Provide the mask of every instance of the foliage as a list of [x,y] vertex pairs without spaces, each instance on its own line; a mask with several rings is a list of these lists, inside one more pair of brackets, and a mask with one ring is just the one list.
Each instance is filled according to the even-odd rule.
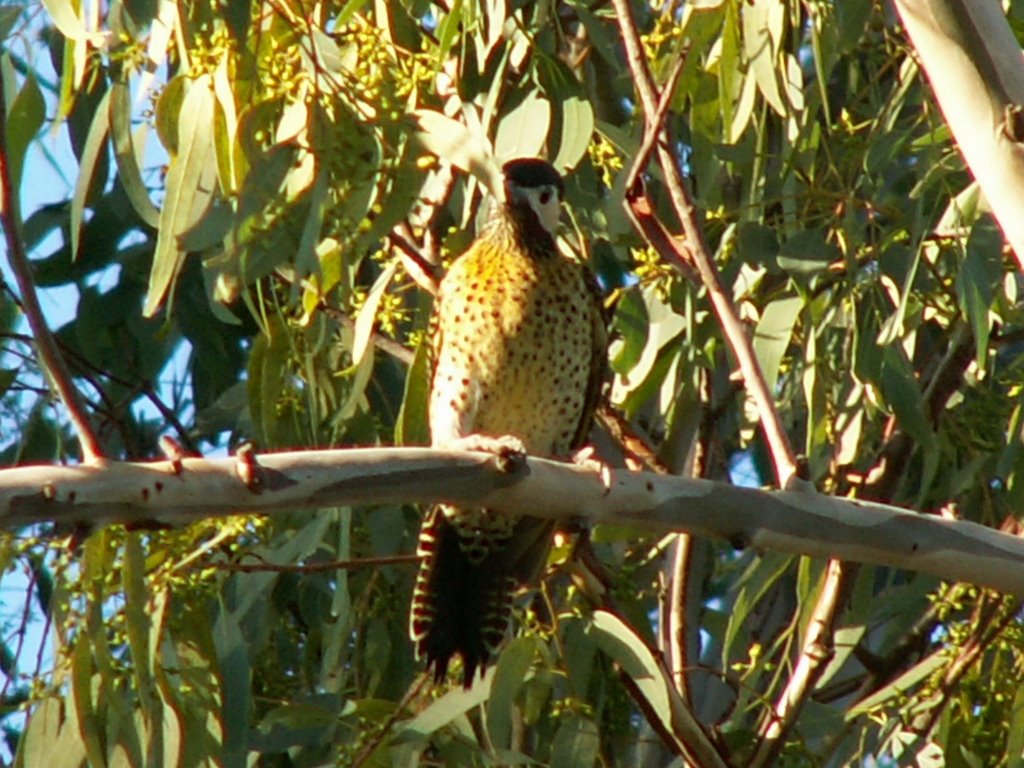
[[[444,265],[469,244],[492,177],[487,158],[543,154],[569,173],[567,244],[588,254],[615,309],[611,401],[676,472],[693,452],[702,475],[721,478],[738,465],[763,483],[771,478],[756,412],[732,377],[730,351],[704,290],[676,274],[636,235],[623,209],[625,175],[645,129],[620,45],[620,19],[603,3],[395,2],[80,3],[46,0],[45,7],[0,7],[9,156],[22,175],[23,234],[39,286],[78,296],[56,333],[114,457],[159,456],[158,436],[171,432],[185,447],[215,452],[247,439],[262,448],[425,441],[422,353],[430,299],[414,277]],[[825,564],[696,541],[683,575],[671,567],[679,539],[645,540],[632,531],[597,529],[592,538],[627,628],[596,614],[562,545],[538,594],[519,603],[520,635],[505,648],[486,687],[423,686],[405,629],[418,515],[412,508],[338,509],[169,530],[68,532],[36,529],[2,540],[9,617],[3,650],[5,725],[19,765],[288,765],[667,764],[671,756],[658,731],[669,707],[640,709],[633,694],[657,676],[647,645],[667,653],[670,614],[685,615],[686,699],[732,764],[745,765],[798,660]],[[884,3],[727,1],[635,6],[649,65],[660,83],[680,56],[686,59],[667,121],[724,282],[754,334],[755,349],[785,423],[819,490],[943,512],[1015,531],[1023,479],[1020,279],[1004,264],[1002,242]],[[1022,764],[1024,699],[1017,685],[1024,660],[1019,605],[997,596],[887,568],[858,571],[832,637],[833,655],[781,748],[780,764]],[[11,291],[2,304],[4,463],[72,460],[73,438],[49,402]],[[65,200],[30,207],[32,184],[53,130],[69,140],[79,167]],[[35,621],[51,633],[51,651],[30,659],[22,638]],[[658,171],[646,178],[666,226],[677,231]],[[395,559],[380,567],[343,567],[366,557]]]

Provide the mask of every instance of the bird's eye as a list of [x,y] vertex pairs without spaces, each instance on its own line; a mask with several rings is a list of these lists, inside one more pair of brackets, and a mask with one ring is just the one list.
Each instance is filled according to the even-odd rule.
[[547,189],[541,192],[539,199],[542,205],[547,205],[551,199],[553,194],[551,190]]

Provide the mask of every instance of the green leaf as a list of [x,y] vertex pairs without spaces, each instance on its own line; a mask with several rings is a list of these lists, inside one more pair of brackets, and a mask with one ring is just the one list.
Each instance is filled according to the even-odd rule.
[[795,324],[800,314],[804,301],[797,296],[779,299],[768,304],[764,310],[755,331],[753,341],[754,349],[761,366],[769,391],[774,391],[781,362],[789,346]]
[[530,669],[538,647],[538,639],[531,637],[519,637],[510,642],[500,654],[495,673],[487,708],[487,725],[492,744],[499,749],[511,748],[511,726],[513,718],[513,706],[515,698]]
[[[642,288],[640,294],[646,313],[645,318],[637,317],[632,306],[623,318],[623,333],[630,332],[624,324],[634,325],[633,332],[637,330],[637,324],[641,324],[646,334],[643,350],[638,360],[626,372],[620,372],[620,379],[616,386],[628,393],[630,399],[641,403],[653,395],[656,388],[660,386],[672,363],[682,353],[677,341],[686,328],[686,319],[664,302],[653,286]],[[630,339],[629,344],[634,351],[637,339]],[[612,366],[619,371],[617,360]]]
[[436,34],[439,53],[435,60],[439,66],[447,57],[449,51],[454,44],[459,35],[460,29],[463,24],[465,10],[462,0],[455,0],[451,7],[449,12],[445,14],[438,25]]
[[301,93],[299,97],[285,105],[275,131],[275,143],[285,143],[297,137],[308,129],[310,121],[310,112]]
[[360,365],[369,347],[378,308],[388,286],[397,271],[397,262],[392,262],[382,271],[368,293],[365,301],[355,318],[352,351],[353,365]]
[[629,373],[639,362],[646,346],[650,327],[647,308],[639,289],[634,289],[624,292],[616,308],[612,324],[612,333],[617,337],[612,346],[611,366],[615,372],[624,375]]
[[888,345],[883,354],[880,383],[886,401],[893,411],[904,430],[919,443],[926,445],[932,442],[933,434],[926,415],[924,401],[914,372],[897,347]]
[[370,381],[374,367],[374,346],[368,345],[367,351],[359,362],[336,374],[337,376],[350,378],[345,400],[335,414],[332,422],[337,425],[342,425],[366,406],[365,394],[366,388]]
[[42,4],[46,9],[55,25],[63,36],[73,41],[87,41],[96,48],[100,48],[105,44],[104,33],[88,30],[85,25],[77,10],[79,4],[66,0],[42,0]]
[[995,285],[1002,275],[1002,235],[990,217],[985,217],[974,225],[967,243],[965,258],[957,274],[956,287],[961,312],[973,331],[976,359],[979,366],[985,368],[991,323],[990,314]]
[[501,176],[487,143],[477,132],[472,131],[465,125],[437,111],[421,109],[413,111],[418,127],[416,137],[420,144],[428,151],[454,166],[474,175],[493,194],[499,194],[502,188]]
[[337,720],[337,712],[330,705],[329,697],[323,696],[316,700],[289,704],[273,709],[265,715],[257,727],[252,748],[258,752],[283,753],[296,746],[320,744],[330,736],[329,730]]
[[1017,686],[1007,720],[1008,726],[1008,732],[1005,752],[1008,761],[1006,768],[1024,768],[1024,686]]
[[25,8],[20,5],[11,5],[13,6],[0,7],[0,40],[6,40],[11,31],[20,18]]
[[113,82],[110,91],[109,122],[120,183],[123,187],[136,212],[145,224],[154,228],[158,226],[160,213],[150,198],[142,178],[131,131],[131,107],[130,88],[126,82]]
[[10,369],[0,368],[0,398],[6,395],[13,383],[16,381],[19,369]]
[[838,36],[836,18],[837,12],[832,4],[821,4],[812,16],[809,28],[815,76],[823,113],[827,123],[832,124],[832,118],[828,88],[829,77],[838,58],[836,47]]
[[419,741],[434,733],[483,703],[487,699],[495,673],[495,667],[487,671],[482,679],[477,679],[469,690],[458,688],[452,690],[433,702],[412,719],[406,723],[404,728],[397,733],[392,743],[401,744],[411,741]]
[[80,632],[75,640],[71,662],[71,690],[73,706],[73,718],[77,726],[79,736],[87,754],[89,765],[99,768],[106,765],[99,726],[93,704],[93,680],[95,671],[90,644],[90,636],[85,632]]
[[[29,718],[27,726],[21,738],[19,752],[22,768],[53,768],[55,756],[65,757],[53,749],[57,742],[64,722],[62,702],[58,697],[50,696],[37,703]],[[83,748],[77,754],[78,762],[74,763],[62,761],[63,765],[79,766],[86,756]]]
[[826,233],[823,229],[802,230],[789,237],[779,248],[778,264],[785,270],[795,275],[812,275],[827,270],[830,264],[840,259],[840,254],[836,246],[826,241]]
[[618,55],[620,40],[616,35],[617,29],[614,24],[609,24],[607,16],[600,16],[593,12],[587,4],[581,2],[572,4],[573,10],[579,17],[587,33],[587,39],[591,41],[593,53],[602,58],[609,64],[615,67],[622,66]]
[[292,348],[286,327],[276,319],[272,319],[265,330],[254,339],[248,367],[248,398],[251,416],[254,424],[254,434],[262,446],[271,447],[290,443],[290,421],[282,419],[280,404],[285,400],[290,358]]
[[562,102],[561,134],[558,152],[552,164],[559,169],[574,169],[586,152],[592,138],[595,126],[593,109],[588,101],[580,96],[570,96]]
[[348,23],[351,19],[365,4],[368,0],[346,0],[337,18],[336,23],[339,27]]
[[[587,633],[587,624],[584,620],[577,618],[567,619],[561,621],[562,633],[563,658],[566,666],[567,681],[573,690],[587,690],[592,679],[597,673],[594,663],[597,646],[592,636]],[[595,528],[595,534],[602,528]]]
[[595,610],[590,629],[600,649],[613,660],[632,681],[644,697],[651,712],[670,733],[674,732],[673,720],[667,681],[650,649],[634,631],[614,614],[604,610]]
[[429,341],[419,344],[406,376],[404,394],[395,429],[395,442],[399,445],[427,445],[431,442],[428,425],[429,379],[429,366],[430,356]]
[[722,666],[727,669],[737,657],[743,658],[747,651],[746,642],[740,642],[737,646],[737,640],[748,625],[747,620],[761,599],[790,570],[795,556],[781,553],[766,552],[751,563],[734,587],[737,592],[736,597],[728,613],[728,620],[722,646]]
[[145,557],[139,533],[130,531],[125,537],[123,577],[124,586],[126,626],[134,673],[142,705],[150,728],[159,720],[159,709],[152,674],[152,662],[149,645],[151,630],[148,608],[149,597],[145,580]]
[[837,54],[845,54],[858,45],[863,38],[865,28],[871,16],[873,5],[872,0],[847,0],[834,5],[838,34]]
[[189,81],[187,77],[180,75],[170,80],[161,92],[156,104],[155,117],[155,127],[161,143],[170,155],[178,154],[178,126]]
[[[179,668],[180,662],[174,650],[164,643],[164,623],[169,606],[172,602],[170,591],[165,587],[154,594],[150,593],[150,619],[148,623],[150,634],[147,640],[151,671],[158,686],[157,691],[163,706],[153,709],[159,718],[156,722],[160,729],[159,742],[155,731],[146,733],[151,742],[150,751],[155,752],[157,746],[162,746],[164,765],[197,764],[188,760],[185,753],[202,754],[205,743],[202,738],[182,739],[184,716],[179,697],[181,692],[172,671]],[[191,675],[193,697],[202,685],[195,681],[199,675],[208,676],[209,670],[205,668],[201,672],[193,671]],[[204,657],[204,663],[209,661]]]
[[746,222],[739,225],[737,232],[737,253],[745,263],[755,267],[762,266],[770,268],[776,264],[780,249],[778,241],[773,230],[760,224],[750,222]]
[[73,261],[78,256],[83,215],[87,197],[93,186],[92,182],[97,166],[105,167],[106,164],[97,162],[106,155],[107,144],[106,140],[109,127],[109,117],[108,104],[112,92],[108,90],[103,96],[94,114],[83,149],[74,192],[71,202],[69,227],[70,227],[71,254]]
[[780,92],[778,61],[782,47],[786,10],[784,4],[772,2],[759,2],[742,6],[741,18],[742,22],[744,52],[747,63],[757,83],[758,88],[767,102],[778,115],[787,116],[788,108]]
[[324,216],[324,205],[328,197],[328,172],[322,165],[317,171],[315,180],[312,186],[308,202],[309,210],[295,254],[294,261],[296,272],[302,279],[319,272],[320,263],[317,257],[316,248],[321,239],[322,227]]
[[937,670],[947,665],[949,660],[945,651],[940,650],[933,653],[881,688],[858,702],[846,712],[847,723],[859,716],[884,705],[895,697],[901,698],[909,693],[916,686],[929,677]]
[[221,685],[221,722],[223,730],[223,753],[221,757],[225,765],[245,765],[248,746],[251,670],[248,647],[237,620],[222,600],[212,629]]
[[597,764],[600,747],[600,738],[597,726],[591,719],[578,714],[572,713],[563,718],[553,738],[550,765],[568,768],[590,768]]
[[[667,403],[654,400],[660,395],[671,396],[675,392],[663,388],[671,369],[682,359],[683,351],[682,342],[685,335],[681,332],[675,336],[667,339],[661,345],[648,343],[641,363],[626,377],[621,377],[622,391],[620,400],[620,392],[613,390],[614,402],[620,403],[623,410],[631,418],[636,414],[638,409],[653,402],[659,407],[664,407]],[[638,374],[641,370],[646,374],[641,379]],[[653,350],[653,355],[649,356],[648,352]]]
[[[6,117],[7,143],[7,158],[12,189],[16,197],[21,185],[23,164],[29,144],[35,137],[42,125],[45,118],[45,103],[35,77],[30,73],[25,79],[24,84],[11,103]],[[3,62],[5,82],[13,82],[13,78],[8,78],[8,71],[11,65],[9,55],[4,55]]]
[[411,163],[403,162],[394,171],[379,175],[375,180],[375,186],[381,186],[379,197],[365,213],[372,213],[369,219],[371,225],[365,232],[361,230],[358,245],[367,247],[388,235],[398,223],[404,220],[410,210],[420,198],[423,185],[422,175]]
[[171,160],[167,176],[164,204],[160,214],[159,232],[144,310],[144,316],[152,317],[161,306],[181,268],[185,254],[179,248],[178,238],[200,219],[213,198],[216,175],[216,159],[214,153],[212,124],[214,99],[209,75],[204,75],[191,83],[185,96],[178,119],[178,152]]
[[495,140],[494,153],[497,158],[502,161],[520,157],[534,157],[539,155],[546,142],[551,120],[551,104],[535,89],[529,93],[521,102],[504,116],[498,126]]

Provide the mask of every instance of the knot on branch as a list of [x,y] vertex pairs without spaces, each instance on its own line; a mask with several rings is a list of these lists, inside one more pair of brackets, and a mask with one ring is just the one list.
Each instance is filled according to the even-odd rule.
[[253,448],[250,443],[245,443],[239,447],[236,453],[237,460],[235,466],[236,473],[248,490],[255,494],[261,494],[264,488],[263,469],[258,462]]

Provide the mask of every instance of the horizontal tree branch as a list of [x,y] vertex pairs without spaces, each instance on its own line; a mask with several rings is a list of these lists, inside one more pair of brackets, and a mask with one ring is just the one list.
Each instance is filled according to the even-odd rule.
[[968,521],[957,521],[883,505],[820,495],[811,490],[764,491],[704,480],[612,469],[607,478],[588,468],[542,459],[423,448],[359,448],[260,454],[246,453],[225,459],[183,458],[143,463],[106,462],[96,465],[19,467],[0,471],[0,526],[9,528],[48,520],[78,525],[180,523],[200,518],[324,506],[447,502],[552,518],[622,525],[660,532],[679,531],[726,539],[734,545],[903,568],[951,580],[969,582],[1024,596],[1024,540]]

